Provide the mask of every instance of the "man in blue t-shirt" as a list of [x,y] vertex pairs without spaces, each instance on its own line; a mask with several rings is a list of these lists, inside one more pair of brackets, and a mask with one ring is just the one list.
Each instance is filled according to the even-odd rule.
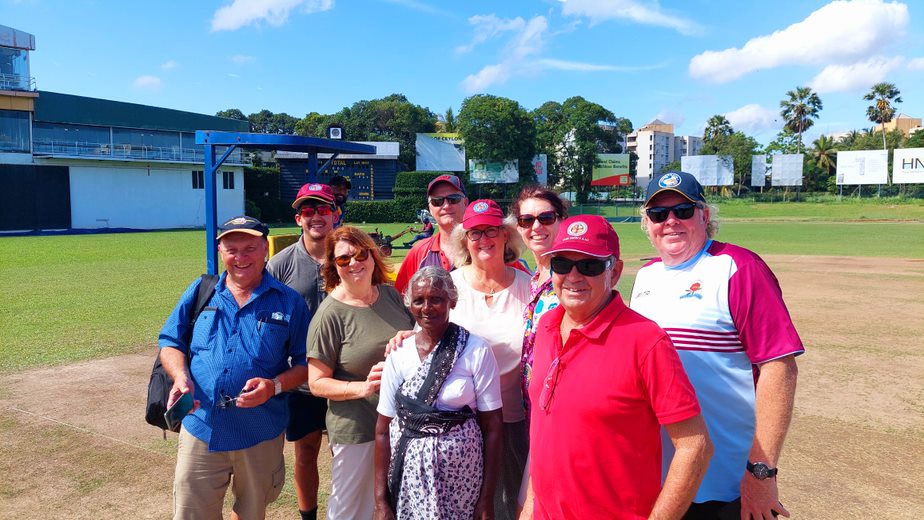
[[268,227],[257,219],[243,216],[234,218],[221,225],[218,237],[220,254],[226,270],[219,279],[213,296],[192,325],[190,321],[200,279],[189,286],[168,318],[159,335],[160,360],[174,382],[168,402],[168,408],[184,394],[192,394],[195,408],[183,419],[179,437],[174,489],[174,518],[221,518],[223,499],[233,474],[234,512],[239,518],[264,518],[266,506],[278,497],[285,479],[283,447],[288,415],[284,391],[297,387],[307,379],[306,338],[310,314],[301,295],[278,281],[265,271]]

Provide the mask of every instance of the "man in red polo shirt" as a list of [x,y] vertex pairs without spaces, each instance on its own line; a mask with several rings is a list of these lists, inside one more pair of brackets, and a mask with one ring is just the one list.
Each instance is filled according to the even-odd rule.
[[[530,397],[533,404],[530,421],[531,481],[533,514],[536,519],[637,518],[680,518],[689,506],[704,474],[713,449],[692,387],[667,334],[654,323],[626,307],[615,287],[624,265],[619,258],[618,236],[606,220],[599,216],[575,216],[564,221],[550,251],[553,286],[561,304],[542,317],[537,335]],[[662,485],[660,429],[663,425],[677,451]]]
[[448,238],[456,224],[461,222],[468,201],[462,183],[456,175],[440,175],[429,182],[427,190],[429,213],[435,218],[439,232],[429,238],[417,242],[408,253],[396,276],[395,287],[400,293],[404,292],[411,277],[420,268],[429,265],[440,265],[449,272],[453,269],[451,258],[455,253],[451,250],[453,243],[449,240],[442,240],[443,236]]

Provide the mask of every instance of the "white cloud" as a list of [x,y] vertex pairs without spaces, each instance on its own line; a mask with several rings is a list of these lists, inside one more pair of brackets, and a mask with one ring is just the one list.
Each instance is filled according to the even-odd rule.
[[758,133],[768,130],[777,130],[782,126],[778,122],[779,112],[774,110],[765,108],[757,104],[748,104],[730,112],[723,114],[736,131],[741,131],[747,134]]
[[673,124],[675,128],[681,126],[685,121],[685,116],[681,113],[670,110],[663,110],[655,115],[651,120],[657,119],[667,123]]
[[133,86],[138,89],[153,90],[159,90],[162,86],[162,80],[155,76],[146,75],[142,75],[135,79],[133,83]]
[[452,16],[452,14],[446,11],[443,11],[426,3],[415,0],[385,0],[386,2],[415,10],[421,12],[432,14],[447,16]]
[[509,19],[502,19],[492,15],[470,17],[469,23],[475,26],[475,34],[470,44],[456,48],[458,52],[468,52],[475,46],[497,37],[511,33],[508,41],[501,52],[503,59],[498,63],[487,65],[477,72],[466,77],[462,83],[463,89],[470,94],[483,92],[492,85],[503,84],[514,77],[525,76],[533,76],[547,70],[586,72],[612,71],[627,72],[660,68],[665,65],[648,65],[640,67],[585,63],[583,62],[539,57],[543,52],[549,27],[547,19],[540,15],[526,21],[521,18]]
[[826,67],[807,84],[818,93],[849,91],[866,89],[874,84],[885,80],[890,72],[898,68],[904,63],[904,58],[898,57],[889,59],[881,56],[877,56],[864,61],[846,65],[830,65]]
[[231,4],[222,7],[215,11],[211,23],[211,31],[233,31],[249,25],[257,25],[263,22],[271,26],[279,26],[286,23],[291,10],[301,7],[300,12],[307,14],[326,11],[333,8],[334,0],[234,0]]
[[470,52],[474,47],[491,39],[507,31],[517,31],[522,30],[526,23],[523,18],[519,17],[512,19],[502,19],[493,14],[489,15],[479,15],[473,16],[468,19],[469,24],[475,26],[474,35],[471,42],[467,45],[456,47],[456,52],[460,54]]
[[815,11],[802,21],[768,35],[753,38],[740,48],[731,48],[720,51],[706,51],[694,57],[689,64],[689,72],[692,77],[718,83],[723,83],[734,80],[755,71],[793,64],[845,64],[868,58],[902,36],[909,21],[908,5],[896,2],[886,3],[881,0],[838,0],[830,3]]
[[235,55],[230,57],[230,61],[236,64],[240,65],[249,64],[255,62],[256,60],[255,56],[243,55]]
[[173,60],[169,60],[160,65],[160,68],[164,70],[169,70],[177,67],[177,63]]
[[924,70],[924,57],[919,58],[915,58],[909,61],[907,67],[910,70]]
[[657,2],[644,2],[636,0],[560,0],[562,4],[562,14],[568,15],[588,17],[593,25],[607,20],[620,19],[627,20],[642,24],[671,28],[683,34],[691,35],[702,33],[702,28],[691,20],[671,14],[661,9]]

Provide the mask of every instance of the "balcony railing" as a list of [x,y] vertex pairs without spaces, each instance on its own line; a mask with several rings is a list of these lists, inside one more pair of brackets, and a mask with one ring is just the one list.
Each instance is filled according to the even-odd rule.
[[34,92],[36,88],[35,78],[16,74],[10,74],[0,73],[0,90],[10,90]]
[[[193,163],[204,163],[204,150],[194,148],[141,146],[122,144],[111,145],[107,143],[97,143],[35,139],[33,143],[33,153],[39,155],[97,158],[124,160],[155,161]],[[249,158],[242,156],[240,149],[231,153],[226,162],[230,164],[249,164]]]

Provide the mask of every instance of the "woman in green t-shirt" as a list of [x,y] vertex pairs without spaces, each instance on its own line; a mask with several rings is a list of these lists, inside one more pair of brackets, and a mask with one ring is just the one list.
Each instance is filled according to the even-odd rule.
[[329,295],[321,304],[311,322],[308,335],[309,386],[313,394],[329,399],[326,424],[333,457],[331,494],[328,501],[328,518],[372,518],[374,506],[374,433],[377,414],[378,393],[385,356],[385,345],[398,331],[413,328],[414,321],[396,290],[387,283],[389,270],[379,249],[367,234],[353,226],[344,226],[333,231],[327,238],[327,257],[321,271]]

